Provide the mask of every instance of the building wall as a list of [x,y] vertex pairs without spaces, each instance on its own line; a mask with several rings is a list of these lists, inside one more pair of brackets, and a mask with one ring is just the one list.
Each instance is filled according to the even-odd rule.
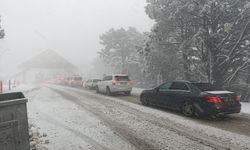
[[47,69],[33,68],[35,69],[30,69],[25,72],[24,72],[16,77],[15,80],[19,81],[21,83],[41,83],[48,80],[61,76],[69,76],[78,73],[75,71],[68,71],[64,69]]

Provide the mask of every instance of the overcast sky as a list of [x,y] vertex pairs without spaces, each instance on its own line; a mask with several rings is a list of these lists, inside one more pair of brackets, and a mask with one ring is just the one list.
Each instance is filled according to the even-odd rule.
[[56,51],[71,62],[84,70],[90,65],[93,58],[98,57],[97,52],[101,47],[99,43],[99,35],[105,32],[111,28],[126,28],[130,26],[136,27],[140,32],[149,31],[153,24],[146,14],[144,8],[146,4],[146,0],[0,0],[0,13],[2,20],[2,26],[5,30],[6,34],[5,38],[0,40],[0,51],[7,51],[0,57],[0,64],[4,64],[5,68],[8,68],[13,71],[16,65],[41,52],[47,49],[52,49]]

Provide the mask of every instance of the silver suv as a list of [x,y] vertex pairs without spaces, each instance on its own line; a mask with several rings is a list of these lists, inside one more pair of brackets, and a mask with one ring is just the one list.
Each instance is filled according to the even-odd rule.
[[107,95],[111,95],[117,93],[123,92],[127,95],[129,95],[131,94],[132,86],[133,88],[132,83],[128,76],[129,75],[123,74],[116,74],[112,75],[108,75],[104,77],[101,81],[97,83],[96,90],[97,93],[106,93]]

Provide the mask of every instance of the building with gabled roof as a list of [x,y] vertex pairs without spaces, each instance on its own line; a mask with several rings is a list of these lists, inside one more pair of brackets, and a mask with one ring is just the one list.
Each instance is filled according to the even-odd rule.
[[20,71],[13,76],[14,79],[24,83],[30,82],[34,83],[35,82],[37,83],[52,79],[58,77],[74,75],[79,74],[79,70],[76,66],[72,64],[56,52],[52,50],[49,49],[35,56],[23,63],[19,65]]

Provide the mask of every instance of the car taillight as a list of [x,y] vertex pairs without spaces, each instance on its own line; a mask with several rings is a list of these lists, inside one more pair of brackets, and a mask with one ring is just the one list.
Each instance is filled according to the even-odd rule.
[[236,96],[235,99],[237,102],[240,102],[240,96]]
[[112,85],[115,86],[117,81],[116,80],[112,80]]
[[206,101],[214,103],[221,103],[222,102],[221,98],[214,96],[206,96],[205,99]]

